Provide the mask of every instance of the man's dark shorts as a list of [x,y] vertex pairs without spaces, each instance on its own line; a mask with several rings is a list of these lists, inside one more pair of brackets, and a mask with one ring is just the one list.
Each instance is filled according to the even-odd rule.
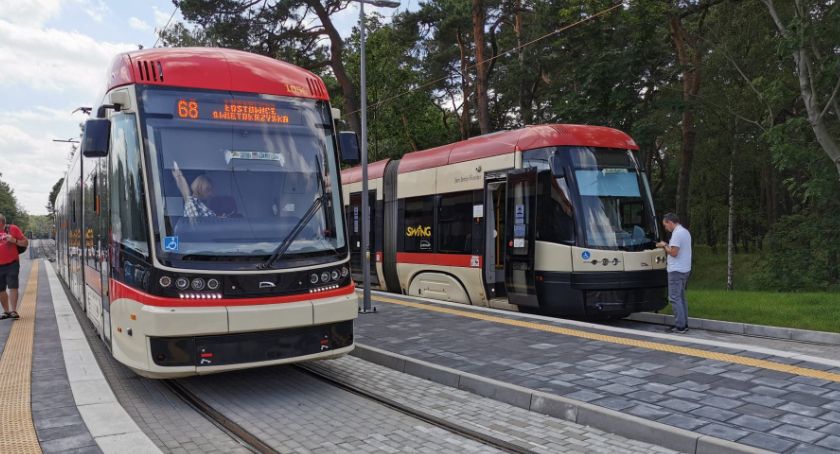
[[18,289],[19,285],[19,275],[20,265],[18,261],[17,261],[4,265],[0,265],[0,292],[5,291],[7,287],[11,289]]

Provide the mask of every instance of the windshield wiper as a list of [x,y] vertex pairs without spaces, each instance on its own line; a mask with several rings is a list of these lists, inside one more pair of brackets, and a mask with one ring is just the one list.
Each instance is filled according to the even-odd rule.
[[271,268],[274,262],[280,259],[287,251],[296,238],[320,208],[324,207],[327,194],[322,172],[320,159],[316,159],[317,171],[317,175],[319,184],[320,194],[313,202],[304,214],[289,233],[275,250],[266,262],[258,265],[257,268],[263,270]]

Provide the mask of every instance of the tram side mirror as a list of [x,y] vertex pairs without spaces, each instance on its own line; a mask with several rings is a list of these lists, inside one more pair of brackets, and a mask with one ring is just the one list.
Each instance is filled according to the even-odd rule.
[[99,157],[107,157],[109,150],[111,125],[110,120],[101,118],[88,119],[85,123],[85,127],[81,145],[81,151],[84,157],[92,158]]
[[360,156],[359,141],[355,132],[349,131],[339,132],[339,143],[342,162],[348,165],[357,165],[360,161]]

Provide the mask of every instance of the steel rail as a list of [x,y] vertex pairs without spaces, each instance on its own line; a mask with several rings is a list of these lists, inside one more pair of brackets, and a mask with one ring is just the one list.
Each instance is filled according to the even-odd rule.
[[258,437],[250,432],[215,409],[175,379],[162,380],[169,389],[171,391],[183,401],[232,438],[246,448],[255,453],[264,454],[279,454],[280,452],[264,442]]
[[303,364],[296,364],[294,368],[302,373],[320,380],[326,383],[367,399],[416,419],[420,420],[454,434],[459,435],[485,445],[508,453],[531,454],[536,454],[536,451],[530,450],[520,445],[507,441],[432,414],[403,404],[397,401],[336,379],[320,371],[315,370]]

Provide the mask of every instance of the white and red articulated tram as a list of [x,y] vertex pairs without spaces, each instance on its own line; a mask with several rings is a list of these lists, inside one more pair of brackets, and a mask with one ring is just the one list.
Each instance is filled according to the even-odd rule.
[[[369,166],[371,229],[371,279],[381,290],[463,303],[585,319],[620,317],[637,311],[661,309],[665,304],[666,277],[664,252],[654,247],[660,235],[646,176],[636,157],[637,144],[624,132],[604,127],[559,124],[535,126],[490,134],[432,149],[408,153],[400,159],[375,162]],[[343,171],[344,203],[347,214],[353,276],[361,278],[361,170],[357,167]]]
[[180,48],[144,50],[117,55],[110,67],[106,91],[86,124],[80,153],[73,158],[57,200],[58,272],[116,359],[141,375],[158,378],[173,377],[339,356],[353,349],[353,321],[357,314],[357,299],[350,274],[347,234],[342,213],[339,153],[359,153],[354,134],[336,133],[327,91],[321,79],[306,70],[275,60],[233,50]]

